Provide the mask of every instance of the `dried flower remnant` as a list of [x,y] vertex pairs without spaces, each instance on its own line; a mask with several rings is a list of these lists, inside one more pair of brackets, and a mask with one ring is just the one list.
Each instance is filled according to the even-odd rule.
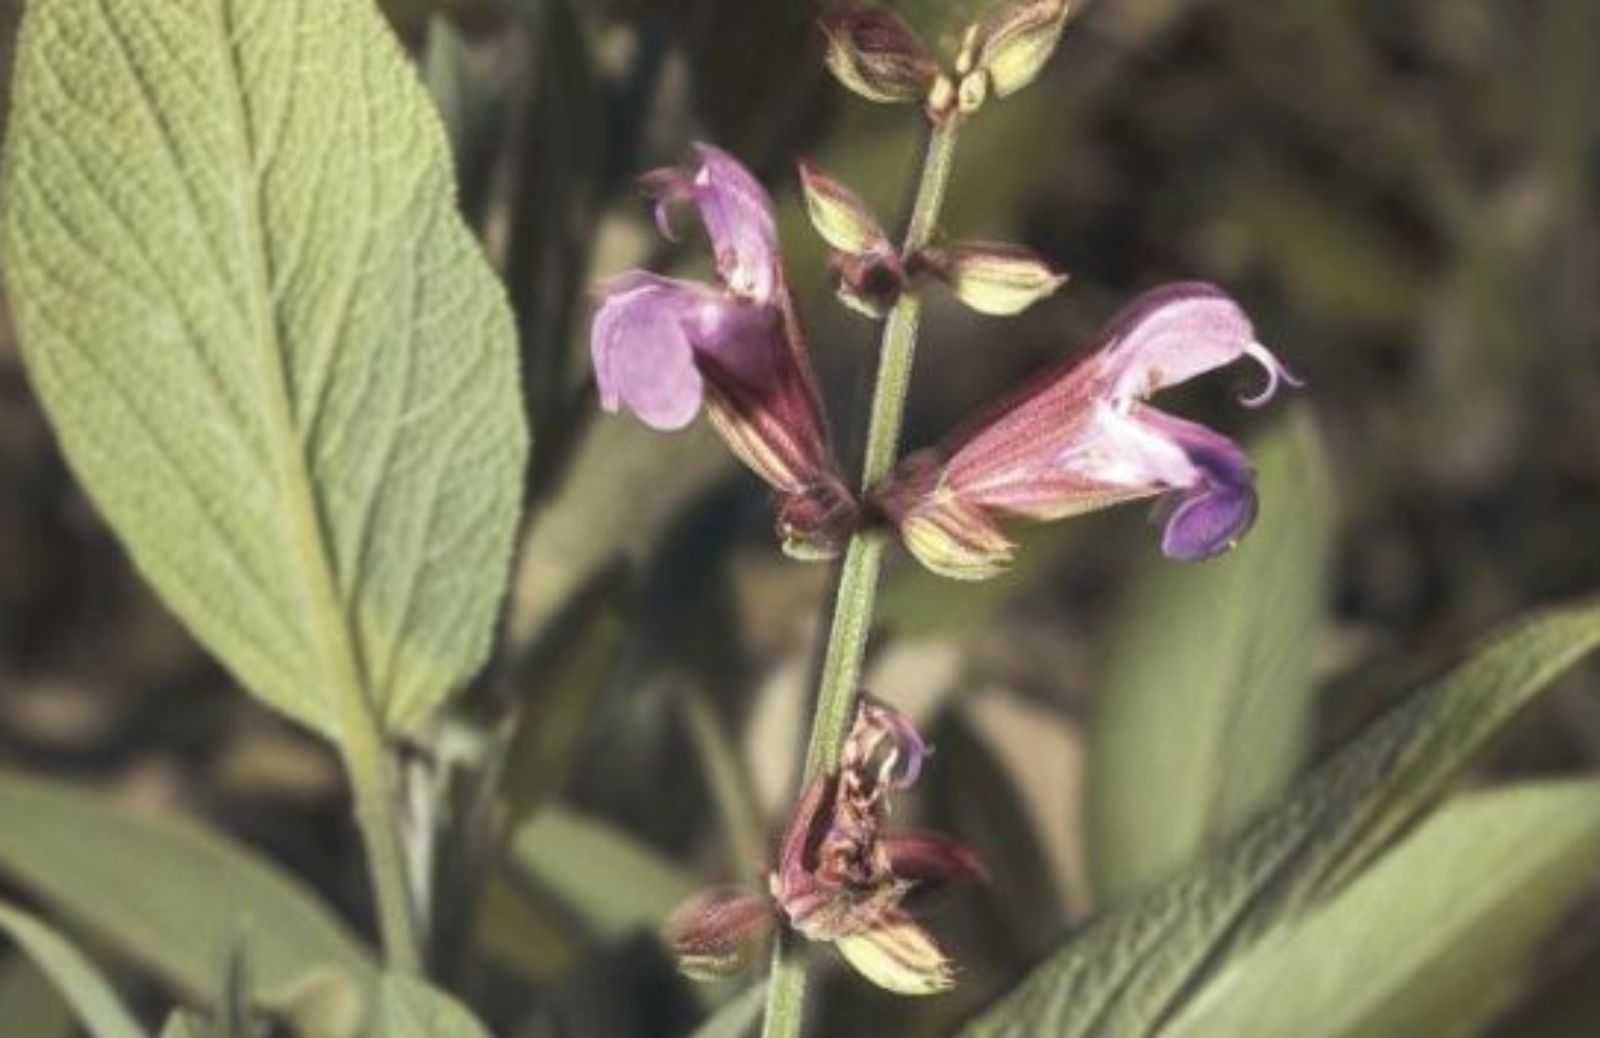
[[999,573],[1012,559],[1014,546],[999,527],[999,516],[1050,521],[1136,499],[1157,498],[1164,554],[1180,560],[1203,559],[1231,548],[1245,534],[1257,511],[1253,469],[1238,445],[1208,428],[1167,414],[1144,403],[1151,394],[1246,357],[1260,363],[1268,378],[1261,392],[1243,402],[1254,407],[1269,400],[1281,383],[1300,384],[1257,339],[1244,310],[1213,285],[1183,282],[1146,292],[1114,318],[1089,356],[1046,371],[941,446],[908,456],[873,500],[898,529],[907,547],[931,569],[958,579],[982,579]]
[[718,280],[715,285],[669,278],[643,271],[629,271],[601,285],[591,335],[591,351],[602,408],[613,413],[626,408],[652,428],[675,431],[691,422],[702,406],[730,448],[777,493],[778,528],[790,555],[821,558],[833,554],[853,523],[856,508],[833,460],[821,398],[785,278],[769,196],[754,177],[725,151],[700,144],[695,168],[657,170],[642,179],[656,201],[656,222],[663,236],[673,240],[672,208],[685,202],[696,208],[713,249]]
[[954,968],[945,954],[903,906],[908,896],[985,875],[977,857],[961,843],[937,833],[884,834],[892,794],[915,783],[930,751],[910,722],[893,709],[863,697],[836,773],[819,777],[808,786],[787,829],[777,866],[769,876],[769,897],[723,888],[696,895],[673,914],[665,934],[686,974],[697,977],[725,976],[750,955],[780,916],[806,939],[834,944],[859,972],[881,987],[903,994],[923,995],[945,990],[954,982]]

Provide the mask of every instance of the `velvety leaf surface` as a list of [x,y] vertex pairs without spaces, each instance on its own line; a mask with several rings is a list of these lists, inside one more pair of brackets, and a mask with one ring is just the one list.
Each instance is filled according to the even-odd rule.
[[414,723],[476,669],[485,655],[507,565],[526,445],[510,316],[493,275],[455,212],[448,149],[429,99],[370,0],[176,0],[155,4],[92,0],[30,4],[23,27],[6,161],[3,239],[7,287],[30,372],[77,474],[161,596],[252,691],[307,725],[337,736],[340,710],[371,709],[389,729]]
[[109,982],[86,956],[54,929],[33,915],[5,903],[0,903],[0,931],[24,950],[59,988],[94,1038],[146,1038],[146,1034],[126,1008]]
[[1276,800],[1303,762],[1314,709],[1314,668],[1324,620],[1324,595],[1331,543],[1333,502],[1328,472],[1309,413],[1302,412],[1250,446],[1261,498],[1259,520],[1237,549],[1221,558],[1197,565],[1175,565],[1154,555],[1135,575],[1108,635],[1109,651],[1094,691],[1089,743],[1088,849],[1097,902],[1111,904],[1172,870]]
[[1163,1038],[1223,1038],[1252,1033],[1294,1035],[1298,1038],[1369,1038],[1471,1034],[1519,988],[1534,947],[1600,869],[1600,782],[1591,780],[1527,786],[1465,797],[1449,805],[1333,899],[1279,936],[1265,941],[1221,970],[1162,1033]]
[[1034,1035],[1145,1038],[1180,1006],[1186,992],[1253,939],[1340,888],[1401,832],[1432,806],[1477,750],[1565,670],[1600,643],[1600,605],[1590,603],[1538,615],[1501,634],[1450,675],[1401,701],[1296,786],[1282,802],[1209,857],[1171,877],[1123,909],[1105,915],[1034,971],[1021,985],[963,1030],[965,1038],[1021,1038]]
[[366,988],[375,976],[368,953],[333,915],[300,885],[250,851],[187,821],[132,813],[92,795],[43,780],[0,773],[0,874],[33,892],[196,998],[213,994],[223,950],[238,939],[244,942],[256,997],[274,1009],[294,1006],[310,981],[337,975],[347,985]]

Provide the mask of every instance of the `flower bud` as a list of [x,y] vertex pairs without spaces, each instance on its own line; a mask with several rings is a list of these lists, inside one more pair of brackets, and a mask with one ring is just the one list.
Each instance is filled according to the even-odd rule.
[[831,265],[836,295],[845,306],[870,318],[881,319],[893,308],[906,284],[905,271],[893,249],[862,256],[836,255]]
[[1003,316],[1016,314],[1055,292],[1068,280],[1067,276],[1056,272],[1031,250],[1001,243],[959,243],[945,248],[925,250],[921,257],[922,264],[947,283],[962,302],[981,313]]
[[932,572],[951,579],[973,582],[990,579],[1003,573],[1014,560],[1016,547],[987,513],[951,498],[921,503],[899,520],[900,534],[907,549]]
[[987,98],[989,90],[989,78],[982,70],[969,73],[963,76],[957,88],[957,110],[964,116],[970,116],[979,110]]
[[848,255],[858,256],[891,248],[886,235],[875,215],[863,200],[843,184],[825,173],[813,163],[802,161],[799,166],[804,197],[811,222],[823,239],[834,248]]
[[978,67],[987,73],[992,93],[999,98],[1008,96],[1032,82],[1053,53],[1061,36],[1070,8],[1069,0],[1016,0],[1001,7],[988,21],[978,59]]
[[776,528],[786,555],[800,561],[820,561],[836,558],[855,527],[858,511],[853,497],[841,482],[830,475],[797,492],[777,494]]
[[708,981],[726,978],[742,969],[770,934],[776,921],[775,907],[769,899],[740,889],[716,888],[695,894],[676,909],[663,928],[663,938],[675,956],[680,971],[692,980]]
[[905,457],[887,486],[875,491],[870,505],[896,528],[905,547],[931,571],[948,578],[969,581],[987,580],[1004,572],[1013,560],[1016,548],[987,508],[975,504],[944,486],[944,463],[938,451],[930,448]]
[[937,76],[928,92],[925,104],[925,110],[930,120],[936,124],[941,124],[952,117],[952,113],[958,110],[958,89],[954,82],[947,76],[941,74]]
[[825,63],[841,83],[868,100],[884,103],[911,103],[923,100],[937,72],[937,67],[911,28],[893,12],[882,6],[859,10],[848,10],[824,17],[820,24],[826,39]]
[[925,930],[914,922],[901,910],[888,911],[883,921],[872,928],[836,939],[836,946],[849,963],[867,979],[884,989],[901,995],[918,996],[933,995],[947,990],[955,984],[954,968],[947,957]]

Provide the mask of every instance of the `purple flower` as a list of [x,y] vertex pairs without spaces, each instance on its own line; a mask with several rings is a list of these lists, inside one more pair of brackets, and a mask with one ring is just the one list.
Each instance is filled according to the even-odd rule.
[[653,428],[672,431],[688,425],[703,407],[731,449],[778,493],[779,528],[790,553],[805,556],[832,555],[853,521],[856,507],[838,472],[831,450],[821,399],[784,276],[770,199],[757,180],[726,152],[701,144],[692,170],[666,169],[647,174],[642,181],[656,199],[656,222],[663,235],[673,240],[672,213],[683,202],[696,209],[714,252],[718,280],[711,284],[673,279],[642,271],[631,271],[602,284],[591,333],[591,351],[601,405],[610,413],[625,409]]
[[938,448],[910,455],[875,498],[878,507],[897,525],[907,546],[932,569],[958,578],[981,579],[1004,569],[1015,549],[996,521],[1001,515],[1049,521],[1132,500],[1156,497],[1164,554],[1182,560],[1202,559],[1229,549],[1247,530],[1257,513],[1253,471],[1238,445],[1208,428],[1164,413],[1144,402],[1152,394],[1243,358],[1255,360],[1267,373],[1263,390],[1243,402],[1252,407],[1268,401],[1281,383],[1300,384],[1256,338],[1252,324],[1240,307],[1213,285],[1181,283],[1154,289],[1137,298],[1114,318],[1089,356],[1043,372]]

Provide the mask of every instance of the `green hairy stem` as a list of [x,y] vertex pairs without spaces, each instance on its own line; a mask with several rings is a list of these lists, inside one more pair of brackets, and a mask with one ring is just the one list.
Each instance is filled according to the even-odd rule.
[[[839,577],[805,765],[804,783],[836,767],[853,717],[887,539],[880,530],[857,531],[849,542]],[[863,493],[888,476],[897,461],[906,399],[913,365],[922,303],[915,289],[908,287],[896,302],[884,325],[861,478]],[[955,118],[932,125],[901,251],[907,257],[927,245],[937,227],[959,127]],[[792,935],[785,935],[776,945],[762,1038],[796,1038],[800,1034],[805,990],[805,969]]]

